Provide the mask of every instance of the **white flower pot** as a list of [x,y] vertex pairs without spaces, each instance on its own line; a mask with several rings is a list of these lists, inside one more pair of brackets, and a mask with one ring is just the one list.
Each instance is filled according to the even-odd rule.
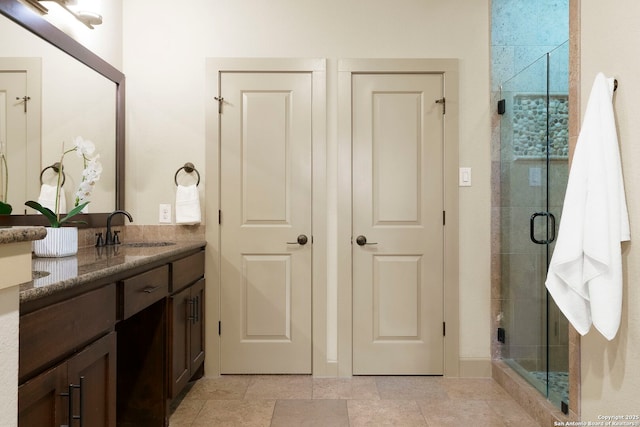
[[46,227],[47,234],[44,239],[34,241],[34,252],[37,257],[62,257],[74,255],[78,252],[78,229],[75,227],[64,227],[56,228]]

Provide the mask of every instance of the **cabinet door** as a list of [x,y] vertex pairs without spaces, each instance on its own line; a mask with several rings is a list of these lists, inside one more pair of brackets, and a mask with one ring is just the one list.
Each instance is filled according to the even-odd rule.
[[190,367],[189,344],[190,325],[193,308],[193,303],[191,299],[191,288],[187,288],[182,291],[170,297],[170,317],[171,321],[170,336],[171,343],[170,347],[171,353],[171,375],[170,398],[175,398],[180,391],[187,383],[190,377]]
[[205,290],[205,280],[201,279],[191,287],[191,298],[193,302],[193,313],[190,323],[189,321],[190,331],[190,376],[192,377],[204,362],[205,348]]
[[170,297],[171,337],[171,377],[170,398],[175,398],[203,364],[205,352],[204,322],[205,310],[204,302],[205,286],[205,280],[201,279],[193,285]]
[[[73,390],[73,416],[82,416],[82,425],[94,427],[115,427],[116,423],[116,333],[112,332],[89,346],[67,361],[68,369],[68,382],[78,386],[82,383],[81,388]],[[81,395],[83,402],[80,408],[80,401]],[[70,425],[81,425],[74,422]]]
[[68,384],[65,385],[67,375],[66,364],[62,364],[33,378],[22,385],[18,389],[18,404],[19,408],[18,419],[18,425],[21,427],[31,427],[35,426],[48,427],[57,427],[67,423],[68,401],[66,397],[60,395],[67,391]]

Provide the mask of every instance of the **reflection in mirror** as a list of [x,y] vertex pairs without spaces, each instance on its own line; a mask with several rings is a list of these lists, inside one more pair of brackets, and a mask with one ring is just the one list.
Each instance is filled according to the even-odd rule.
[[[40,192],[40,178],[42,170],[60,160],[63,143],[66,149],[72,148],[74,136],[81,136],[94,142],[104,168],[104,172],[92,195],[89,212],[108,212],[115,209],[115,84],[46,42],[4,17],[0,17],[0,38],[16,42],[0,45],[0,91],[8,95],[4,116],[0,118],[1,139],[5,150],[9,174],[7,193],[8,203],[12,205],[14,214],[25,214],[24,201],[37,200]],[[78,187],[83,165],[80,159],[75,160],[71,154],[65,160],[65,198],[72,206],[73,194]],[[56,185],[57,174],[46,173],[42,175],[42,183]],[[39,74],[38,65],[42,66],[42,75]],[[39,130],[39,119],[41,111],[41,126]],[[17,57],[18,53],[29,57]]]
[[8,58],[0,57],[0,157],[2,161],[0,165],[0,201],[12,205],[14,213],[20,213],[20,206],[26,196],[37,190],[37,179],[29,179],[29,171],[40,167],[40,96],[32,98],[27,96],[27,92],[40,93],[41,62],[39,58]]
[[[0,201],[5,196],[14,209],[11,218],[0,216],[0,225],[41,223],[37,215],[21,215],[36,213],[30,209],[25,213],[24,201],[37,200],[42,183],[55,185],[58,176],[51,168],[41,175],[42,171],[60,160],[63,144],[65,149],[73,148],[73,140],[77,135],[94,142],[104,169],[101,177],[94,189],[88,209],[91,215],[83,215],[82,219],[89,222],[89,226],[103,226],[108,212],[124,208],[123,156],[124,132],[124,76],[115,69],[16,0],[0,0],[0,39],[13,41],[0,44],[0,120],[0,141],[7,159],[9,175],[7,195],[3,193],[6,182],[0,178]],[[81,180],[83,162],[73,152],[64,157],[64,170],[66,178],[64,188],[68,209],[72,209],[75,192]],[[55,39],[55,44],[48,42],[46,38]]]

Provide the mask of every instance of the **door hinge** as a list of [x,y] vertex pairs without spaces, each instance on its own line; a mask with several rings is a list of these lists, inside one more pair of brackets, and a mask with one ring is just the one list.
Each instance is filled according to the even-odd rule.
[[221,210],[219,210],[218,221],[219,225],[221,225]]
[[446,225],[446,211],[443,211],[443,217],[442,215],[443,222],[443,226]]
[[438,104],[442,104],[443,106],[443,115],[446,114],[446,100],[444,96],[443,98],[439,99],[438,98],[435,102]]
[[446,336],[446,322],[443,322],[443,336]]
[[222,107],[224,100],[224,98],[220,96],[214,97],[214,98],[217,102],[218,100],[218,113],[221,114],[222,112]]
[[219,321],[218,324],[218,335],[221,336],[221,321]]
[[28,100],[29,102],[31,98],[29,96],[25,96],[21,98],[20,97],[16,97],[16,100],[23,102],[24,108],[24,113],[27,113],[28,107]]

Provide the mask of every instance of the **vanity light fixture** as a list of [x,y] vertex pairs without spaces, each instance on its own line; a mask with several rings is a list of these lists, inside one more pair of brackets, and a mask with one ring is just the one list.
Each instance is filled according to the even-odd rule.
[[92,29],[96,26],[102,24],[102,16],[99,14],[91,11],[79,10],[75,15],[77,19]]
[[47,14],[50,10],[42,3],[53,3],[65,10],[78,20],[91,29],[98,25],[102,24],[103,20],[101,15],[97,13],[85,10],[80,10],[78,7],[78,0],[22,0],[26,3],[33,7],[42,14]]

